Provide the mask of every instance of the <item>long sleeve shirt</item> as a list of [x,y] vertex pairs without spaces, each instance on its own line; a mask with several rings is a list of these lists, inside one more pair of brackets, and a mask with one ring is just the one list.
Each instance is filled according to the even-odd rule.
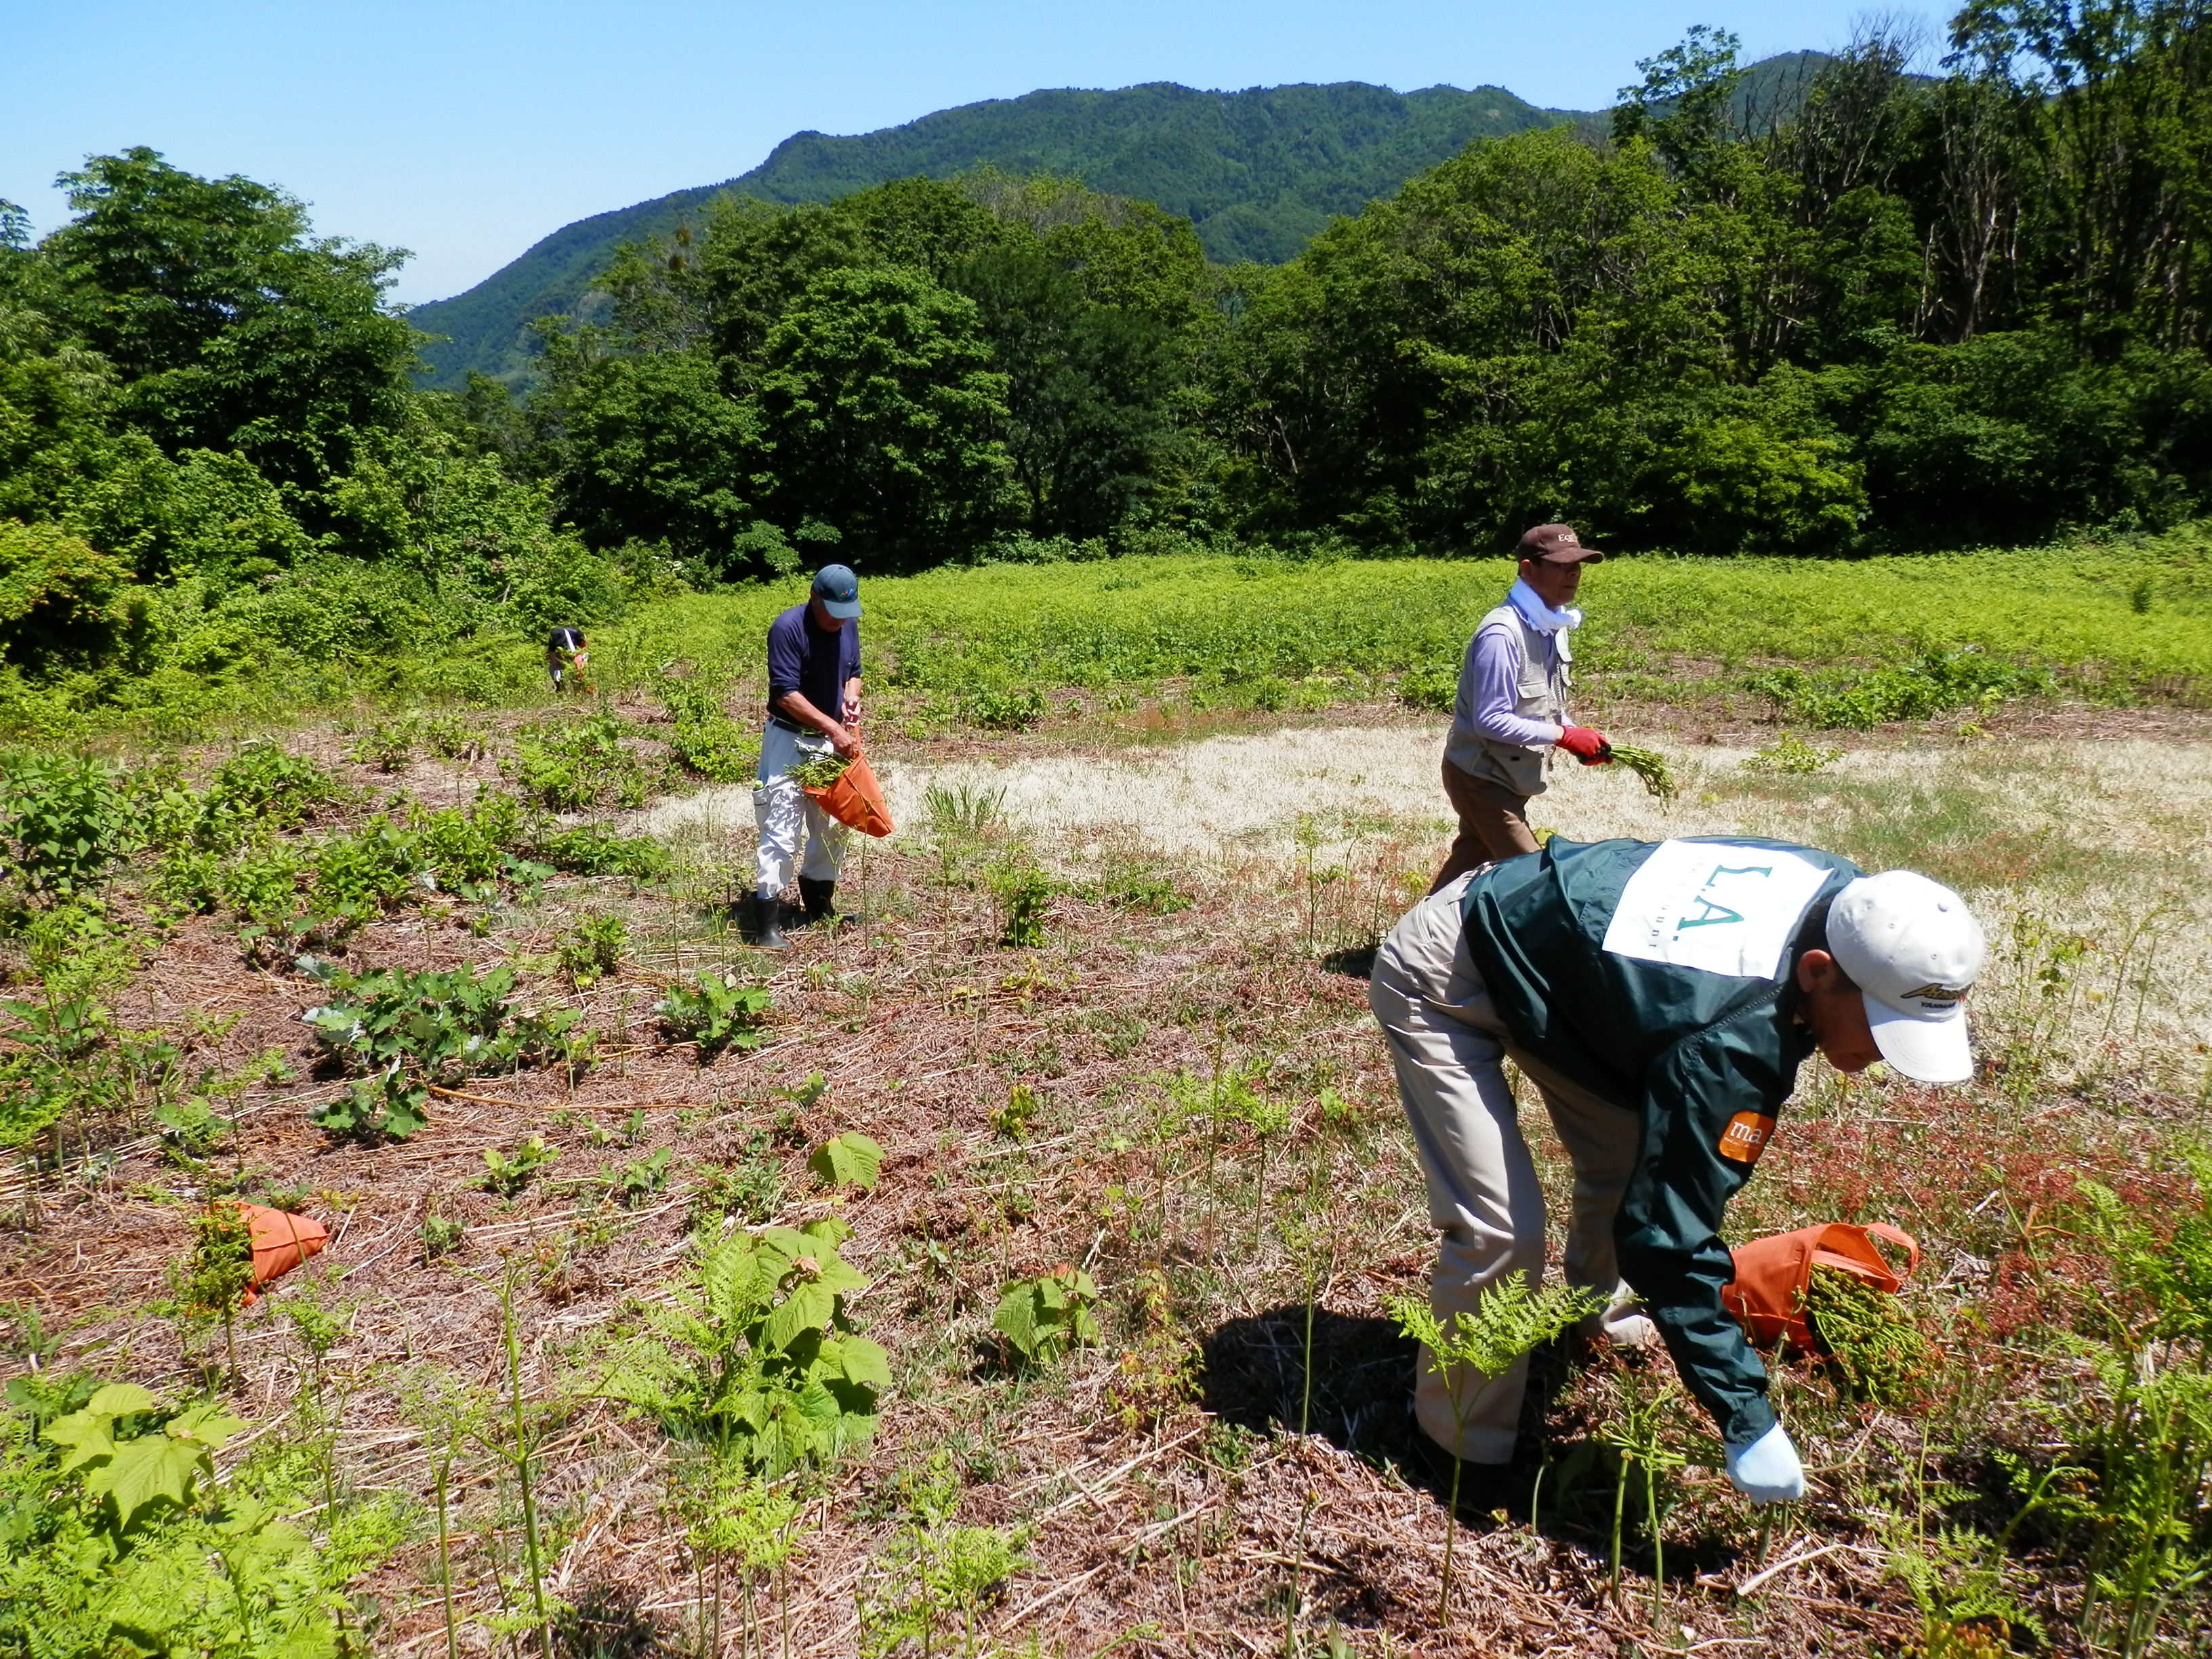
[[1828,904],[1860,871],[1840,856],[1778,842],[1727,836],[1650,843],[1621,839],[1580,846],[1555,835],[1540,853],[1493,865],[1470,880],[1462,907],[1466,945],[1515,1045],[1633,1116],[1639,1152],[1613,1226],[1622,1275],[1644,1301],[1687,1387],[1712,1413],[1730,1447],[1751,1444],[1775,1424],[1763,1366],[1720,1295],[1735,1277],[1731,1254],[1719,1231],[1726,1202],[1747,1182],[1814,1042],[1800,1019],[1795,966],[1804,950],[1824,945]]

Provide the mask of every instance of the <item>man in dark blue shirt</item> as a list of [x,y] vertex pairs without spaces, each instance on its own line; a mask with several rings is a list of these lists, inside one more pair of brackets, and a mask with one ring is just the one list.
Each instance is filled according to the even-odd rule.
[[823,921],[834,915],[834,890],[849,833],[810,799],[792,772],[809,760],[833,753],[848,758],[857,750],[861,686],[857,579],[851,568],[833,563],[816,573],[808,602],[780,613],[767,631],[769,692],[755,794],[758,839],[753,930],[756,942],[765,948],[784,948],[780,896],[797,865],[799,891],[807,921]]

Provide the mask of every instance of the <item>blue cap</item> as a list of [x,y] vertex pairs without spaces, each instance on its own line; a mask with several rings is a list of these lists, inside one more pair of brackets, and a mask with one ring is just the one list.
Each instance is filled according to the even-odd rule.
[[828,614],[842,620],[858,619],[862,613],[858,599],[858,579],[851,568],[841,564],[831,564],[823,568],[814,575],[811,596],[820,600]]

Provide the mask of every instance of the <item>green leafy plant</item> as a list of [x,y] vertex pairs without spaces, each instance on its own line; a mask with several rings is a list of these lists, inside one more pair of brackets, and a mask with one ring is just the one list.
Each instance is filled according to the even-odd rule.
[[458,1219],[432,1214],[425,1218],[418,1231],[425,1262],[434,1261],[459,1249],[464,1242],[465,1232],[465,1225]]
[[664,1189],[669,1176],[672,1149],[663,1146],[644,1158],[630,1160],[607,1175],[608,1196],[624,1207],[632,1207]]
[[419,720],[412,714],[403,714],[374,723],[349,748],[346,757],[389,773],[402,770],[411,762],[419,733]]
[[[1444,1377],[1456,1432],[1462,1434],[1484,1380],[1502,1373],[1518,1359],[1604,1306],[1604,1297],[1592,1291],[1554,1286],[1534,1289],[1516,1274],[1483,1291],[1474,1313],[1457,1312],[1448,1327],[1440,1322],[1425,1299],[1407,1294],[1386,1298],[1385,1310],[1401,1333],[1422,1345],[1422,1363]],[[1462,1462],[1454,1455],[1447,1519],[1447,1540],[1437,1617],[1440,1626],[1448,1621]]]
[[1741,763],[1743,770],[1782,775],[1804,775],[1819,773],[1841,757],[1841,749],[1826,749],[1810,744],[1784,728],[1772,744],[1746,758]]
[[478,977],[473,968],[422,972],[383,969],[356,976],[318,962],[311,969],[325,986],[330,1000],[301,1014],[326,1051],[361,1076],[345,1094],[312,1114],[313,1121],[336,1133],[405,1137],[425,1122],[428,1086],[567,1055],[566,1036],[576,1017],[572,1011],[520,1012],[507,998],[515,983],[511,969],[498,966]]
[[234,1376],[238,1370],[234,1330],[235,1316],[246,1291],[252,1286],[253,1248],[251,1229],[236,1204],[213,1201],[194,1217],[192,1249],[183,1282],[180,1299],[189,1313],[221,1321],[224,1333],[229,1373]]
[[849,758],[829,752],[811,756],[792,767],[791,776],[804,788],[811,790],[829,788],[841,778],[851,764]]
[[586,824],[540,835],[530,847],[534,854],[557,869],[592,876],[620,876],[640,881],[655,880],[666,874],[672,866],[669,853],[660,843],[648,837],[625,838],[599,824]]
[[693,986],[677,986],[653,1005],[653,1012],[665,1030],[677,1040],[696,1042],[702,1065],[726,1048],[751,1049],[763,1042],[764,1018],[773,1002],[765,986],[741,983],[734,975],[701,969]]
[[623,742],[630,729],[627,722],[611,714],[596,713],[573,721],[545,724],[519,735],[511,773],[526,799],[557,811],[578,811],[606,804],[629,809],[643,804],[648,781],[644,766]]
[[1035,948],[1046,944],[1045,920],[1056,888],[1049,875],[1030,858],[1019,856],[1000,860],[990,872],[988,883],[1000,906],[1001,923],[999,942],[1003,947]]
[[237,1655],[241,1659],[339,1659],[349,1648],[343,1631],[360,1622],[343,1590],[347,1579],[382,1553],[379,1539],[396,1541],[389,1505],[365,1504],[334,1528],[323,1550],[282,1516],[295,1504],[296,1491],[250,1456],[228,1480],[217,1480],[213,1461],[246,1425],[213,1404],[178,1410],[136,1384],[57,1376],[33,1391],[11,1386],[0,1424],[0,1479],[12,1547],[0,1553],[0,1653],[33,1655]]
[[2108,1333],[2106,1342],[2084,1350],[2098,1376],[2098,1391],[2082,1397],[2075,1457],[2094,1474],[2094,1492],[2074,1512],[2089,1530],[2088,1588],[2081,1618],[2085,1631],[2128,1659],[2149,1649],[2165,1610],[2212,1577],[2212,1556],[2203,1542],[2212,1529],[2212,1486],[2204,1472],[2212,1463],[2212,1148],[2200,1144],[2180,1148],[2180,1164],[2192,1191],[2170,1217],[2154,1218],[2100,1182],[2082,1179],[2083,1234],[2100,1246],[2113,1266],[2114,1291],[2098,1304]]
[[314,761],[289,754],[273,739],[259,738],[245,743],[216,769],[198,801],[191,833],[195,844],[210,850],[226,851],[268,834],[296,829],[312,817],[317,809],[338,800],[343,793],[333,777]]
[[894,1536],[885,1553],[885,1571],[861,1601],[862,1655],[888,1656],[911,1641],[924,1656],[933,1653],[939,1629],[957,1621],[963,1659],[971,1659],[976,1651],[975,1620],[989,1594],[1019,1565],[1024,1539],[1020,1533],[994,1527],[958,1525],[952,1520],[957,1488],[945,1454],[939,1451],[922,1477],[908,1481],[909,1522]]
[[1053,1364],[1077,1347],[1095,1345],[1101,1334],[1091,1310],[1098,1294],[1093,1280],[1080,1270],[1064,1264],[1049,1273],[1015,1282],[1006,1288],[993,1316],[992,1328],[1003,1337],[1024,1364],[1035,1366]]
[[693,1227],[716,1223],[728,1216],[750,1224],[766,1221],[783,1202],[783,1180],[781,1167],[772,1153],[769,1136],[757,1130],[748,1137],[744,1157],[726,1165],[709,1171],[696,1188],[689,1216]]
[[924,809],[934,834],[975,839],[984,838],[1004,820],[1006,787],[931,783],[924,789]]
[[2047,691],[2053,684],[2047,670],[2018,665],[1970,647],[1954,650],[1926,652],[1910,661],[1881,668],[1848,683],[1825,682],[1796,668],[1776,669],[1752,678],[1749,689],[1770,697],[1778,707],[1825,728],[1868,729],[1887,721],[1933,717],[1968,705],[1991,710],[2005,699]]
[[246,1425],[217,1405],[200,1407],[168,1418],[160,1427],[130,1434],[118,1425],[124,1419],[145,1418],[157,1413],[158,1402],[149,1392],[134,1384],[112,1382],[94,1393],[83,1408],[46,1425],[42,1437],[65,1449],[59,1472],[64,1475],[84,1470],[86,1490],[105,1502],[108,1522],[117,1536],[129,1533],[157,1505],[184,1506],[190,1501],[196,1483],[213,1475],[213,1455]]
[[995,1133],[1012,1139],[1024,1139],[1039,1109],[1040,1103],[1037,1091],[1026,1082],[1015,1084],[1010,1091],[1007,1100],[994,1111],[990,1125]]
[[0,850],[9,869],[31,893],[46,897],[64,897],[97,884],[110,867],[143,843],[144,823],[127,787],[127,775],[85,756],[33,751],[11,755],[0,768]]
[[1933,1369],[1934,1357],[1926,1338],[1905,1312],[1897,1297],[1849,1273],[1815,1263],[1810,1272],[1805,1295],[1805,1315],[1817,1351],[1830,1360],[1847,1392],[1855,1397],[1885,1406],[1909,1405]]
[[556,947],[561,967],[574,984],[582,989],[617,971],[627,945],[626,930],[620,917],[610,915],[586,916]]
[[876,1185],[884,1152],[880,1146],[866,1134],[849,1130],[827,1140],[809,1158],[808,1167],[824,1187],[856,1186],[866,1191]]
[[1617,1414],[1598,1431],[1597,1440],[1615,1453],[1618,1464],[1612,1525],[1610,1589],[1617,1603],[1620,1598],[1624,1510],[1632,1474],[1640,1475],[1644,1495],[1647,1532],[1655,1556],[1650,1617],[1656,1628],[1663,1608],[1664,1575],[1662,1521],[1668,1505],[1666,1478],[1688,1463],[1687,1456],[1665,1443],[1667,1409],[1678,1393],[1671,1382],[1647,1399],[1641,1392],[1632,1374],[1623,1372],[1618,1379]]
[[1647,794],[1666,804],[1674,801],[1680,791],[1668,761],[1659,751],[1618,744],[1609,744],[1606,751],[1613,762],[1636,774],[1644,784]]
[[538,1174],[558,1160],[560,1151],[548,1144],[542,1135],[534,1134],[518,1143],[508,1154],[489,1147],[482,1154],[486,1173],[479,1178],[479,1184],[486,1191],[510,1197],[518,1194]]
[[986,688],[976,690],[969,699],[965,711],[969,723],[983,729],[1000,731],[1027,731],[1042,720],[1048,708],[1044,694],[1033,687],[1019,689]]
[[867,1280],[836,1253],[851,1230],[833,1216],[798,1229],[774,1226],[700,1243],[694,1268],[647,1317],[647,1329],[617,1346],[592,1386],[595,1392],[647,1411],[674,1437],[699,1443],[772,1477],[805,1463],[827,1464],[873,1432],[878,1392],[890,1385],[886,1356],[878,1346],[856,1332],[843,1300]]
[[758,755],[758,738],[738,726],[725,711],[723,699],[697,681],[664,672],[654,679],[654,689],[669,716],[672,728],[666,741],[671,752],[688,772],[712,781],[731,783],[743,782],[756,769]]

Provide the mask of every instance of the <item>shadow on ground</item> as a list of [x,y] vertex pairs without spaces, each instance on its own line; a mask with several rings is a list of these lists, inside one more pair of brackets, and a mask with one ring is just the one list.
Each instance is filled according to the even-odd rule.
[[[1293,1303],[1223,1324],[1205,1344],[1200,1385],[1204,1407],[1227,1422],[1256,1433],[1298,1432],[1303,1412],[1309,1431],[1400,1478],[1444,1506],[1452,1498],[1452,1462],[1417,1428],[1411,1407],[1419,1350],[1386,1318],[1314,1310],[1310,1393],[1306,1388],[1306,1305]],[[1553,1408],[1575,1367],[1590,1358],[1579,1341],[1547,1345],[1533,1354],[1517,1454],[1512,1463],[1495,1468],[1462,1467],[1457,1511],[1467,1523],[1527,1525],[1533,1516],[1546,1536],[1601,1553],[1607,1551],[1620,1468],[1617,1454],[1590,1434],[1591,1424],[1553,1419]],[[1685,1540],[1669,1546],[1670,1578],[1679,1566],[1707,1571],[1734,1559],[1735,1551]],[[1641,1536],[1641,1490],[1631,1475],[1635,1502],[1624,1519],[1624,1564],[1632,1572],[1648,1569],[1648,1551]]]

